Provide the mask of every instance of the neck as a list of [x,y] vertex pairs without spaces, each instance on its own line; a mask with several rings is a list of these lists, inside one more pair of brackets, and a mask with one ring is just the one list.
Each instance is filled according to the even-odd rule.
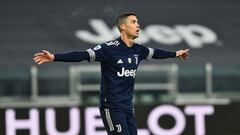
[[125,34],[123,33],[121,33],[121,38],[125,44],[129,47],[132,47],[134,43],[134,39],[132,38],[131,38]]

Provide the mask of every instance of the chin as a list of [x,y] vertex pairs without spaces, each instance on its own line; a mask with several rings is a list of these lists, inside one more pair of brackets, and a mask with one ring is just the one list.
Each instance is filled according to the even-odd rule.
[[138,38],[139,35],[138,34],[134,35],[133,34],[128,36],[128,37],[132,39],[134,39]]
[[133,39],[135,39],[139,37],[139,35],[135,35],[134,37],[133,35]]
[[138,37],[136,36],[131,37],[134,39],[135,39]]

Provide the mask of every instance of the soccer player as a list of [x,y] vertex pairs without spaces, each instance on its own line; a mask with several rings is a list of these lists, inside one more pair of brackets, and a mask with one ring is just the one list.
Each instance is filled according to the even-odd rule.
[[187,59],[189,55],[188,53],[189,49],[181,50],[174,52],[164,50],[160,49],[155,49],[148,47],[143,46],[134,42],[134,41],[139,35],[139,31],[140,27],[136,14],[132,12],[127,12],[119,15],[117,19],[117,25],[120,32],[120,37],[114,40],[96,46],[85,51],[77,51],[61,54],[53,54],[45,50],[41,52],[34,55],[34,61],[38,64],[49,62],[57,61],[68,62],[79,62],[85,60],[92,62],[97,61],[101,63],[101,76],[100,99],[100,113],[105,127],[107,131],[108,135],[137,135],[137,129],[136,122],[133,110],[132,100],[133,98],[134,82],[138,66],[140,61],[144,60],[159,59],[170,58],[174,58]]

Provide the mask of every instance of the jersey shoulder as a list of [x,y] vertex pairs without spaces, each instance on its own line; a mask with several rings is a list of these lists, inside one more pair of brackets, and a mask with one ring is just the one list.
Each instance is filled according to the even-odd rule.
[[135,47],[138,49],[143,50],[148,50],[149,47],[146,46],[138,43],[135,43]]
[[116,47],[121,44],[120,43],[117,39],[115,40],[111,40],[104,43],[98,45],[93,48],[93,50],[94,50],[105,49],[103,50],[107,49],[111,49]]
[[106,49],[110,47],[111,46],[118,46],[119,44],[120,43],[116,40],[111,40],[109,41],[108,41],[104,43],[97,45],[92,48],[94,50],[99,50],[103,48]]
[[120,43],[118,39],[114,39],[116,40],[111,40],[104,43],[103,46],[110,47],[116,47],[120,45]]
[[139,44],[135,44],[136,49],[139,54],[139,56],[140,60],[147,59],[147,60],[151,60],[154,53],[154,49],[146,46],[144,45]]

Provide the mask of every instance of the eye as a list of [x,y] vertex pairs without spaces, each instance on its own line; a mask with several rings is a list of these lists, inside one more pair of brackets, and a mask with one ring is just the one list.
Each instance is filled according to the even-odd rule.
[[136,20],[135,20],[130,21],[134,24],[135,22],[136,24]]

